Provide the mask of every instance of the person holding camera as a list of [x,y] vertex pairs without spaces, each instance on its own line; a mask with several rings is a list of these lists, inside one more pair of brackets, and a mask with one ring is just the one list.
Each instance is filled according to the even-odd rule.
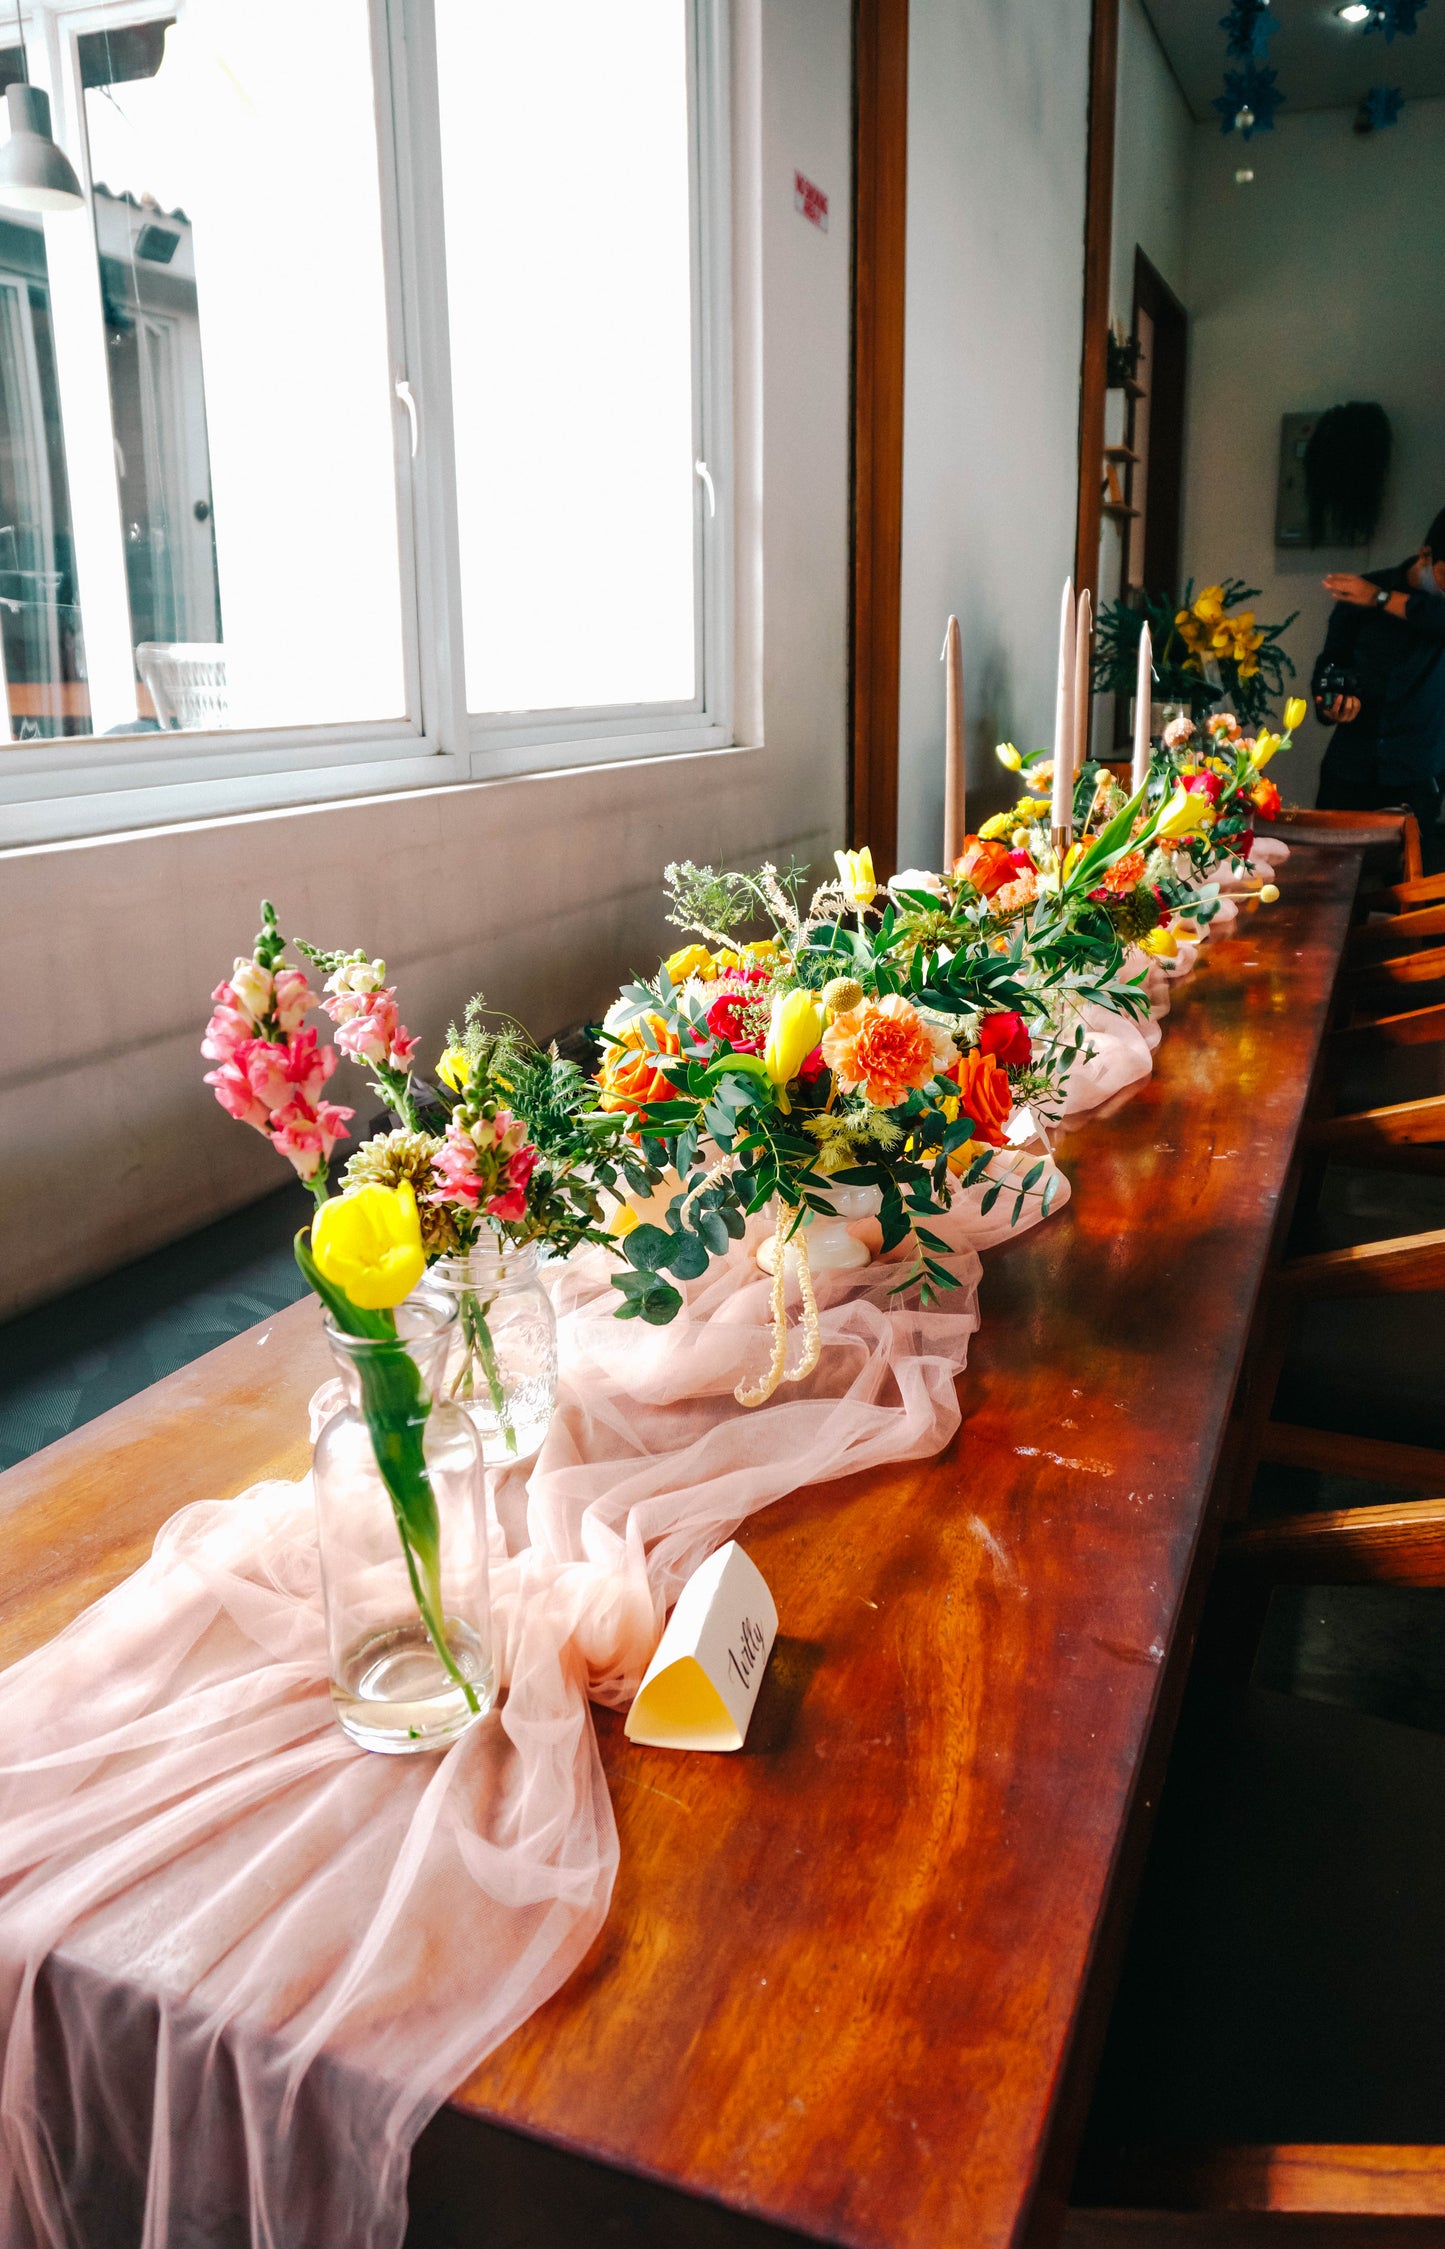
[[1403,804],[1414,812],[1426,839],[1438,823],[1445,775],[1445,511],[1439,511],[1416,555],[1404,564],[1364,574],[1332,573],[1322,581],[1336,602],[1312,682],[1315,711],[1321,723],[1336,727],[1321,767],[1317,805],[1329,809],[1374,810]]

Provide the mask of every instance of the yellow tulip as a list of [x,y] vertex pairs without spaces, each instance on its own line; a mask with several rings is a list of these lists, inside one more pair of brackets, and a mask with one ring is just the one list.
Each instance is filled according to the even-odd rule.
[[695,942],[672,953],[663,965],[673,986],[680,986],[692,976],[703,980],[711,980],[716,973],[712,955],[708,948]]
[[1015,815],[1009,811],[992,816],[983,822],[977,832],[982,839],[988,840],[1000,839],[1010,834],[1015,823]]
[[311,1252],[322,1275],[362,1309],[394,1308],[419,1282],[426,1268],[415,1195],[411,1182],[403,1181],[395,1189],[373,1182],[322,1203],[311,1225]]
[[1075,840],[1067,847],[1061,871],[1061,879],[1066,881],[1083,855],[1083,845]]
[[1155,833],[1160,840],[1170,841],[1179,840],[1201,831],[1212,823],[1213,814],[1205,794],[1177,788],[1160,813]]
[[1012,742],[1002,742],[995,745],[995,757],[1010,772],[1019,772],[1023,765],[1022,755]]
[[1251,749],[1251,759],[1256,768],[1261,770],[1282,746],[1280,737],[1266,730],[1262,730],[1256,737]]
[[458,1095],[464,1092],[470,1080],[470,1065],[463,1049],[449,1046],[442,1054],[437,1066],[437,1073],[443,1084]]
[[1283,716],[1283,726],[1286,733],[1292,734],[1303,722],[1307,714],[1308,707],[1304,698],[1292,697],[1286,703]]
[[871,855],[871,848],[866,846],[856,851],[835,851],[834,855],[840,881],[853,907],[858,911],[866,909],[874,900],[878,888]]
[[800,988],[775,996],[772,1005],[769,1031],[764,1050],[764,1063],[769,1078],[781,1088],[796,1077],[805,1059],[820,1042],[825,1026],[825,1012],[818,994],[808,989]]

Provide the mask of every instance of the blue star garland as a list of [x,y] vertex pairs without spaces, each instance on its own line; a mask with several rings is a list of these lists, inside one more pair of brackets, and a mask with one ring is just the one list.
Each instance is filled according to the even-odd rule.
[[1383,130],[1397,123],[1403,107],[1404,99],[1401,89],[1382,86],[1370,87],[1364,97],[1362,108],[1371,130]]
[[1263,62],[1267,55],[1270,41],[1278,30],[1278,24],[1269,11],[1268,0],[1233,0],[1228,13],[1219,20],[1219,26],[1226,34],[1228,55],[1255,63]]
[[1427,0],[1376,0],[1372,15],[1363,27],[1365,35],[1378,30],[1383,31],[1386,44],[1390,44],[1397,34],[1413,36],[1417,29],[1417,17]]
[[1221,120],[1221,132],[1227,136],[1235,127],[1236,118],[1240,110],[1247,107],[1253,114],[1254,123],[1241,129],[1246,142],[1257,132],[1273,130],[1275,109],[1287,98],[1277,85],[1277,71],[1271,66],[1259,67],[1250,62],[1243,70],[1225,72],[1225,93],[1214,98],[1212,104]]

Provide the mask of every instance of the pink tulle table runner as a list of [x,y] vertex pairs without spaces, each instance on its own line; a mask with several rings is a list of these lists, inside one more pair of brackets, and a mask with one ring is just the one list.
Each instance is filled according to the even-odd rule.
[[[141,1569],[0,1680],[0,1945],[5,2057],[0,2082],[0,2243],[268,2244],[268,2249],[396,2249],[404,2228],[408,2154],[428,2115],[573,1971],[603,1926],[617,1862],[617,1834],[587,1703],[627,1705],[681,1584],[709,1552],[757,1510],[809,1483],[939,1452],[959,1424],[956,1383],[978,1320],[979,1252],[1010,1233],[1013,1197],[969,1190],[944,1221],[959,1289],[928,1311],[895,1296],[896,1262],[819,1279],[823,1350],[818,1371],[753,1413],[736,1405],[733,1388],[767,1364],[768,1287],[751,1262],[760,1224],[696,1285],[672,1328],[616,1323],[608,1260],[589,1252],[555,1273],[562,1373],[557,1413],[536,1463],[493,1479],[493,1592],[506,1697],[501,1708],[439,1758],[370,1757],[349,1743],[331,1717],[310,1483],[270,1482],[174,1516]],[[1148,1075],[1154,1030],[1089,1013],[1070,1115]],[[1036,1194],[1017,1226],[1038,1222]]]

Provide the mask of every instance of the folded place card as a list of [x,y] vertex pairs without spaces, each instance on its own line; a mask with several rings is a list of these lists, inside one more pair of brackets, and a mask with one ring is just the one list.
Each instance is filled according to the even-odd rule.
[[745,1552],[730,1540],[701,1565],[684,1587],[627,1716],[624,1730],[629,1739],[645,1745],[718,1751],[741,1748],[777,1629],[777,1610],[764,1578]]

